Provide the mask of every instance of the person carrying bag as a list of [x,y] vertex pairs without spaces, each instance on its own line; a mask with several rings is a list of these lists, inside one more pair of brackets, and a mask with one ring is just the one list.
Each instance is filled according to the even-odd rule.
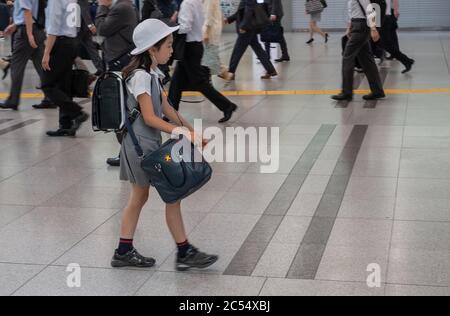
[[[133,240],[141,211],[148,200],[150,187],[154,185],[161,190],[161,179],[166,176],[176,188],[182,187],[184,183],[177,183],[176,176],[168,174],[172,168],[166,168],[174,158],[167,152],[167,143],[163,146],[161,132],[165,132],[172,135],[183,134],[193,142],[201,146],[208,143],[194,132],[193,128],[169,103],[166,95],[162,93],[160,79],[162,74],[158,69],[158,65],[167,63],[172,54],[173,34],[180,27],[170,27],[160,20],[148,19],[137,26],[134,32],[133,39],[136,49],[132,51],[133,58],[131,62],[123,71],[123,75],[129,94],[129,105],[133,118],[133,123],[127,119],[128,132],[122,142],[121,153],[121,165],[120,180],[131,182],[132,190],[128,204],[123,212],[120,242],[111,262],[112,268],[129,267],[148,268],[155,265],[155,259],[142,256],[133,246]],[[170,231],[178,249],[176,264],[176,271],[184,271],[194,268],[204,269],[212,265],[218,260],[218,256],[202,253],[188,242],[181,212],[181,200],[183,196],[174,191],[161,194],[168,203],[166,207],[166,219]],[[179,126],[167,122],[162,119],[163,115],[167,116],[172,122],[178,122],[185,127],[184,132],[179,132]],[[162,175],[156,175],[148,168],[160,169]],[[186,176],[185,167],[181,172]],[[178,196],[169,196],[172,192]],[[174,168],[176,173],[181,168]],[[157,155],[161,152],[163,156]]]

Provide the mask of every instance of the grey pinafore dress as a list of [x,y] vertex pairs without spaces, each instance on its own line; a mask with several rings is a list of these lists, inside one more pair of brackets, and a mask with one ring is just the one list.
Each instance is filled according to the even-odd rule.
[[[123,181],[128,181],[143,188],[151,186],[151,181],[149,176],[141,167],[141,160],[136,152],[132,139],[128,133],[122,142],[121,151],[120,179]],[[148,127],[141,114],[132,126],[140,145],[142,148],[145,155],[160,148],[162,144],[162,140],[161,131],[160,131],[149,126]],[[161,91],[158,82],[159,79],[157,74],[153,72],[151,74],[151,82],[148,82],[149,86],[151,83],[151,98],[152,98],[155,115],[161,118],[163,117],[162,106]],[[128,102],[128,106],[131,111],[134,106],[137,106],[137,102]],[[132,98],[137,98],[133,94]]]

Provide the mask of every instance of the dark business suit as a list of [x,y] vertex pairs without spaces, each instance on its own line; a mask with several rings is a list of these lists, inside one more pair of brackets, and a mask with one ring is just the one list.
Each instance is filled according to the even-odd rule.
[[96,45],[93,40],[93,35],[88,26],[90,25],[94,25],[94,21],[93,23],[90,12],[90,6],[88,0],[77,0],[81,10],[82,23],[78,38],[81,45],[84,47],[96,68],[99,73],[105,71],[103,62],[100,56]]
[[381,33],[381,45],[386,51],[390,53],[391,57],[396,59],[401,62],[404,66],[408,66],[414,62],[400,50],[398,37],[397,32],[398,27],[397,18],[393,15],[386,15],[385,19],[382,26]]
[[132,2],[129,0],[120,0],[110,8],[103,6],[99,6],[96,18],[96,24],[99,35],[105,37],[103,48],[105,61],[111,66],[113,61],[125,56],[134,49],[133,36],[134,30],[138,23],[138,13]]
[[[17,30],[13,36],[14,48],[11,61],[11,85],[10,94],[4,105],[2,104],[0,107],[5,108],[17,108],[20,104],[20,99],[26,67],[29,60],[32,60],[34,66],[41,80],[43,77],[43,71],[41,63],[44,53],[46,36],[42,26],[37,26],[35,22],[33,25],[33,36],[38,47],[35,49],[30,46],[25,24],[17,25]],[[33,0],[33,4],[40,0]],[[49,102],[46,97],[43,101]]]
[[[269,13],[270,11],[271,16],[276,16],[277,18],[276,22],[273,22],[281,25],[282,23],[282,19],[284,16],[284,12],[282,2],[281,0],[265,0],[269,8]],[[289,55],[287,43],[283,33],[280,43],[279,42],[282,53],[282,58],[289,59]],[[265,43],[265,47],[270,59],[270,53],[271,43]]]
[[[238,38],[233,51],[230,63],[229,72],[235,74],[241,60],[249,45],[253,50],[259,59],[269,75],[270,74],[277,73],[267,54],[262,47],[259,41],[257,32],[252,28],[253,9],[256,4],[256,0],[241,0],[238,10],[236,13],[228,18],[228,23],[232,23],[236,22],[236,27],[238,35]],[[244,29],[245,33],[239,31]]]

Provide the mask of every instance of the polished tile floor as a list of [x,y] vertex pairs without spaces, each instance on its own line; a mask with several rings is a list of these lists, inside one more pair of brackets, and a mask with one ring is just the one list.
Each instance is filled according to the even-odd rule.
[[[30,107],[40,99],[25,98],[19,112],[0,111],[0,295],[345,295],[450,295],[450,91],[426,90],[433,93],[420,93],[420,89],[450,88],[450,32],[445,32],[401,33],[401,47],[418,62],[409,75],[401,75],[402,66],[395,62],[386,62],[380,67],[386,88],[397,91],[378,103],[364,103],[360,95],[350,104],[337,104],[319,92],[338,89],[340,85],[340,34],[334,33],[328,46],[318,41],[311,47],[303,44],[307,39],[305,34],[288,34],[293,62],[277,66],[281,76],[263,83],[259,77],[264,71],[251,54],[246,55],[237,73],[237,82],[230,84],[214,80],[221,90],[240,91],[315,90],[303,95],[251,95],[230,97],[241,106],[229,126],[274,126],[280,128],[280,169],[275,175],[260,174],[257,163],[214,164],[215,176],[204,189],[182,203],[190,240],[204,250],[220,254],[220,261],[206,272],[174,273],[175,248],[165,224],[163,204],[154,191],[143,213],[136,237],[136,246],[145,254],[154,256],[158,263],[156,268],[142,271],[133,269],[113,270],[108,265],[117,242],[121,210],[127,200],[130,185],[118,181],[118,170],[105,165],[105,159],[118,153],[119,146],[112,135],[96,134],[85,124],[76,138],[50,139],[44,135],[46,130],[57,127],[57,110],[35,111]],[[182,104],[182,111],[189,119],[202,118],[205,126],[215,125],[220,113],[208,102],[200,104]],[[81,266],[81,288],[69,288],[67,266],[74,263]],[[39,83],[30,64],[25,81],[24,93],[35,93]],[[233,36],[228,34],[224,39],[223,58],[229,60]],[[0,82],[0,94],[9,91],[9,80]],[[358,88],[367,89],[367,80],[357,75]],[[8,42],[1,42],[0,54],[7,54]],[[369,287],[367,281],[375,281],[379,272],[379,286]]]

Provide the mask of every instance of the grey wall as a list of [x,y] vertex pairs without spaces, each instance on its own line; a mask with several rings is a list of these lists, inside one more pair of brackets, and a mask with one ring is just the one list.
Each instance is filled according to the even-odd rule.
[[[450,28],[450,0],[400,0],[401,10],[400,26],[403,28],[425,29],[444,28]],[[347,0],[328,0],[329,8],[323,13],[321,26],[325,28],[332,28],[330,29],[342,28],[345,26],[346,16]],[[296,30],[308,28],[309,17],[305,16],[304,0],[288,0],[290,6],[292,10],[292,27]]]

